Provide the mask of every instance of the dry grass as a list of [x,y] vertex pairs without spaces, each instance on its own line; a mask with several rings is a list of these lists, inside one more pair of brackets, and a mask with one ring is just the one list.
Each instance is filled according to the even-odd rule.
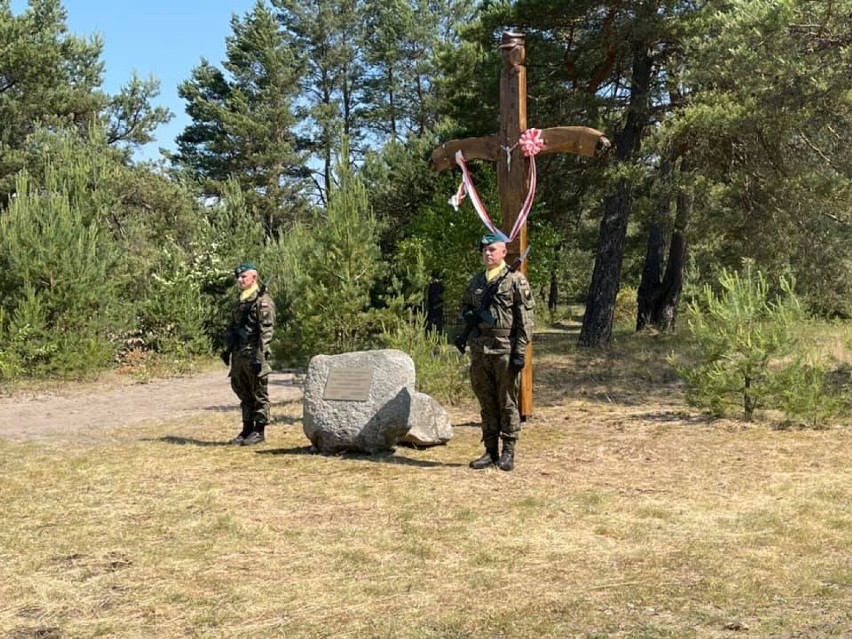
[[265,448],[231,448],[220,444],[234,434],[234,416],[220,415],[117,432],[97,443],[0,444],[0,636],[16,639],[98,637],[234,637],[452,639],[622,638],[626,639],[759,637],[767,639],[849,637],[852,626],[852,468],[850,430],[782,431],[704,419],[683,409],[678,384],[657,357],[668,345],[650,338],[619,351],[595,355],[577,353],[556,336],[539,340],[537,351],[536,413],[521,437],[516,472],[470,471],[466,463],[481,452],[472,404],[453,410],[457,436],[447,446],[424,450],[404,449],[383,457],[324,457],[310,454],[301,428],[299,403],[275,407],[276,420]]

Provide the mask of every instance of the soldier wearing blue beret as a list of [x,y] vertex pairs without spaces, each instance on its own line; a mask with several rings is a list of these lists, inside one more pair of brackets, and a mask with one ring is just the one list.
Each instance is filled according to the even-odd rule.
[[[518,401],[521,372],[524,366],[526,346],[532,340],[534,303],[528,281],[522,273],[510,269],[505,262],[508,238],[501,232],[486,235],[479,240],[484,268],[472,278],[462,299],[461,314],[466,323],[471,317],[478,322],[475,336],[468,340],[471,354],[470,375],[472,388],[480,404],[482,421],[481,425],[486,454],[470,463],[471,467],[478,470],[495,465],[502,470],[510,471],[514,468],[515,448],[521,429]],[[482,308],[483,297],[487,300],[487,308]],[[500,453],[499,446],[501,439],[503,446]]]
[[230,367],[231,387],[239,399],[242,415],[242,431],[229,443],[244,446],[265,442],[265,429],[269,421],[270,402],[268,388],[268,375],[272,370],[269,363],[271,355],[270,347],[275,323],[275,305],[265,286],[259,283],[257,266],[247,262],[236,266],[234,273],[240,290],[239,297],[233,309],[229,326],[226,332],[227,351],[223,352],[223,359]]

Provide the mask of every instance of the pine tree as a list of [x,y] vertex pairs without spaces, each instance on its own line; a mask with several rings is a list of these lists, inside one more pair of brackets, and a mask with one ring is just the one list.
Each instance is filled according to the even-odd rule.
[[687,70],[681,75],[689,88],[682,110],[661,130],[668,145],[686,149],[702,201],[696,207],[693,236],[702,240],[691,252],[695,267],[709,279],[715,278],[722,267],[733,268],[743,256],[754,260],[765,272],[776,275],[791,267],[796,274],[798,293],[809,307],[825,315],[852,314],[852,150],[843,132],[852,129],[852,99],[849,92],[849,66],[852,55],[852,1],[838,0],[829,3],[800,0],[770,3],[753,0],[740,0],[719,5],[710,2],[697,18],[697,32],[688,42]]
[[691,361],[670,359],[687,384],[687,401],[719,417],[740,408],[745,421],[752,421],[756,410],[773,405],[779,385],[776,381],[790,366],[782,363],[783,359],[797,352],[798,344],[792,330],[794,324],[802,318],[800,303],[793,291],[794,282],[784,276],[778,281],[779,295],[773,299],[767,279],[751,262],[747,262],[742,272],[723,271],[719,281],[722,291],[717,295],[709,285],[704,287],[701,297],[690,303],[685,314],[690,334],[697,350]]
[[152,106],[151,101],[159,94],[157,79],[140,80],[135,75],[117,95],[109,96],[101,89],[104,67],[102,56],[103,42],[99,36],[83,37],[69,33],[66,22],[67,13],[59,0],[30,0],[27,9],[19,15],[13,15],[10,0],[1,0],[0,5],[0,146],[0,207],[13,191],[17,172],[29,163],[33,145],[27,139],[41,128],[51,131],[66,129],[85,139],[93,132],[104,132],[109,145],[129,149],[152,140],[154,128],[171,118],[167,108]]
[[436,91],[441,75],[439,64],[439,50],[453,41],[461,17],[470,14],[470,2],[436,3],[431,0],[367,0],[362,10],[365,17],[364,52],[366,79],[364,83],[363,110],[366,125],[380,136],[381,140],[399,141],[427,135],[437,123],[438,111],[438,96]]
[[[299,83],[304,110],[302,114],[300,130],[306,138],[312,154],[321,166],[316,182],[319,200],[325,204],[331,184],[336,160],[334,156],[335,150],[343,148],[342,139],[348,139],[347,146],[353,154],[360,155],[363,124],[359,113],[362,93],[363,61],[359,49],[363,24],[357,0],[270,0],[278,13],[280,25],[290,45],[299,53],[302,65]],[[347,156],[342,160],[349,163],[353,159]]]
[[204,59],[193,71],[192,78],[179,85],[179,93],[187,102],[187,111],[193,121],[177,139],[178,154],[172,159],[178,167],[188,172],[200,185],[206,196],[222,196],[227,182],[231,177],[239,183],[250,209],[254,210],[270,237],[283,226],[297,219],[307,209],[304,197],[306,169],[295,133],[296,122],[294,101],[299,91],[299,58],[291,45],[279,30],[275,15],[265,4],[259,3],[245,17],[232,17],[232,33],[227,39],[227,57],[221,70]]
[[[340,161],[335,172],[335,188],[331,191],[328,207],[306,228],[301,224],[280,240],[283,259],[279,267],[286,277],[283,282],[290,316],[284,324],[286,334],[282,340],[291,347],[290,357],[305,359],[316,353],[333,354],[366,348],[380,330],[380,313],[373,308],[371,292],[382,271],[379,247],[379,224],[371,210],[364,183],[348,164]],[[347,149],[343,149],[340,157],[345,157]]]
[[66,166],[49,168],[43,187],[35,184],[24,174],[19,175],[16,185],[16,196],[0,220],[0,267],[5,275],[0,281],[0,295],[7,324],[0,327],[0,349],[17,362],[15,369],[30,376],[83,374],[103,367],[110,362],[115,350],[114,341],[130,323],[129,307],[122,298],[120,272],[121,248],[113,242],[101,223],[99,206],[107,203],[109,196],[97,190],[87,192],[90,169],[86,162],[65,156]]

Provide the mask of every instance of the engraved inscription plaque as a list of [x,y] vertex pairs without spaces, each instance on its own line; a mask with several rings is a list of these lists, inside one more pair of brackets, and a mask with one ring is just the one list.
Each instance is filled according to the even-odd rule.
[[328,400],[361,401],[368,401],[373,375],[373,369],[366,367],[338,367],[329,369],[328,376],[324,390],[323,399]]

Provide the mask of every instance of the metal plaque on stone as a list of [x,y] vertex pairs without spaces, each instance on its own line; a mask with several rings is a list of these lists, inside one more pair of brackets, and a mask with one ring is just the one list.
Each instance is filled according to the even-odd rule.
[[323,396],[323,400],[364,401],[368,401],[373,375],[373,368],[365,367],[337,367],[329,369]]

